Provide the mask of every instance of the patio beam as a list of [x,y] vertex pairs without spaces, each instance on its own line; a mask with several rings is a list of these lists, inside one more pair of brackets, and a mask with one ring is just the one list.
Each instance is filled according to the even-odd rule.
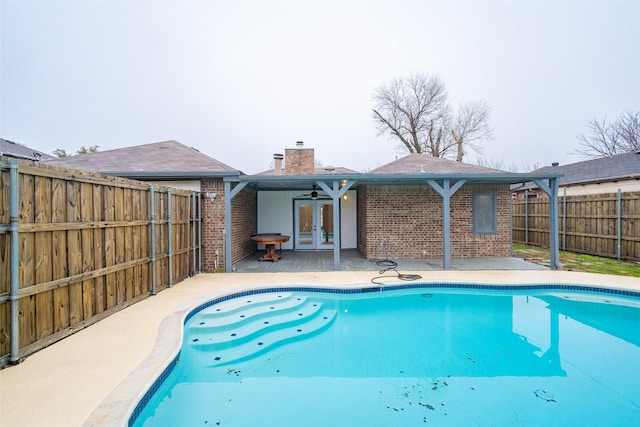
[[341,270],[340,256],[341,244],[341,229],[340,224],[341,220],[340,215],[340,199],[356,182],[355,180],[346,182],[341,188],[339,180],[334,180],[331,187],[326,183],[322,181],[316,181],[316,184],[332,198],[333,202],[333,211],[334,225],[333,229],[334,235],[333,249],[334,253],[334,270],[338,271]]
[[225,194],[225,221],[224,238],[225,246],[224,250],[225,256],[225,272],[232,272],[233,267],[232,258],[232,200],[249,182],[241,182],[232,188],[230,180],[224,182]]
[[427,182],[443,199],[443,267],[444,270],[449,270],[451,257],[450,250],[450,198],[456,191],[462,187],[467,180],[463,179],[456,181],[451,187],[449,179],[443,179],[443,185],[441,186],[434,180],[428,178]]
[[559,178],[553,177],[548,179],[548,184],[539,178],[533,181],[549,196],[549,234],[550,256],[550,269],[555,270],[560,268],[559,255],[559,244],[558,207]]

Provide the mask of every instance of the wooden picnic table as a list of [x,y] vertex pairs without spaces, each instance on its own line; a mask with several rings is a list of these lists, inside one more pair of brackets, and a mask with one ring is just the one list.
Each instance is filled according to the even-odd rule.
[[264,244],[266,248],[266,252],[259,260],[260,262],[265,261],[270,261],[277,262],[281,257],[277,253],[275,248],[276,244],[280,244],[280,250],[281,248],[281,244],[290,240],[290,236],[278,234],[258,234],[250,237],[251,241],[257,244]]

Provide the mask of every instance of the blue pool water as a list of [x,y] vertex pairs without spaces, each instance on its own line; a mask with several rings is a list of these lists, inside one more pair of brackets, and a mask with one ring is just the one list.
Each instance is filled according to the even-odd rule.
[[502,290],[418,289],[352,294],[283,291],[254,294],[226,300],[198,311],[186,321],[182,351],[132,422],[136,426],[425,426],[570,426],[636,426],[640,417],[640,298],[556,289],[503,292]]

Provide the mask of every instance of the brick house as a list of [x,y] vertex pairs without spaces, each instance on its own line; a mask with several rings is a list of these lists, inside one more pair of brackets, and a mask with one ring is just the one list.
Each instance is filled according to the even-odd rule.
[[[286,250],[333,250],[335,270],[340,270],[340,250],[357,249],[366,259],[378,258],[384,250],[397,259],[443,258],[443,269],[449,269],[451,258],[488,257],[511,257],[510,185],[533,180],[550,195],[557,195],[558,172],[516,174],[413,153],[364,174],[342,167],[316,167],[313,150],[300,142],[274,157],[274,168],[256,175],[247,175],[176,141],[162,142],[45,161],[50,164],[139,180],[195,192],[201,201],[202,267],[204,271],[233,270],[233,265],[256,251],[256,245],[249,239],[253,234],[278,232],[292,237],[281,247]],[[551,240],[551,268],[558,268],[557,239]],[[557,230],[557,206],[551,205],[549,225],[551,231]]]
[[[274,156],[275,168],[259,174],[224,178],[225,194],[232,196],[226,202],[225,269],[231,271],[234,263],[251,253],[249,238],[252,232],[265,233],[279,232],[293,238],[282,245],[283,249],[298,250],[332,249],[334,253],[334,269],[340,270],[340,250],[357,248],[365,258],[378,258],[383,250],[397,258],[443,258],[443,269],[449,269],[451,257],[511,257],[511,184],[534,180],[546,192],[557,195],[558,174],[554,171],[538,174],[516,174],[418,154],[411,154],[366,173],[360,173],[341,167],[315,167],[313,150],[298,143],[296,147]],[[247,211],[239,212],[234,206],[236,193],[240,196],[248,189],[255,194],[256,206],[254,231],[246,231],[240,224],[250,225],[255,215]],[[557,205],[551,207],[549,223],[550,230],[557,230]],[[551,268],[558,266],[557,240],[551,242]],[[233,247],[239,232],[245,240],[240,249]]]

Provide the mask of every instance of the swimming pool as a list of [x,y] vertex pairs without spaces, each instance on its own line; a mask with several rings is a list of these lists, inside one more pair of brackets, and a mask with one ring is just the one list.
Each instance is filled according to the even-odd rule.
[[132,425],[215,425],[226,426],[339,425],[343,426],[440,425],[634,425],[640,414],[640,298],[632,292],[593,292],[577,286],[543,285],[510,288],[473,285],[413,286],[338,291],[329,289],[313,292],[300,288],[261,291],[213,301],[192,312],[186,321],[183,347],[179,355],[147,394],[130,419]]

